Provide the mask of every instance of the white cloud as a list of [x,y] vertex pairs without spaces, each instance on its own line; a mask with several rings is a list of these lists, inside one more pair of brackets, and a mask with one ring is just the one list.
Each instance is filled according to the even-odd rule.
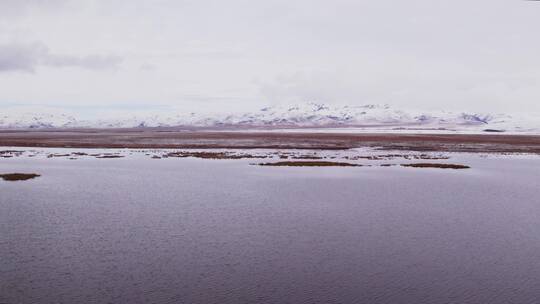
[[0,44],[0,72],[19,71],[34,72],[36,68],[40,66],[63,67],[77,67],[89,69],[107,69],[116,68],[122,59],[120,57],[111,55],[98,55],[94,54],[90,55],[79,56],[51,53],[47,47],[40,43],[32,43],[28,44]]
[[3,18],[11,19],[25,15],[34,9],[43,10],[53,10],[63,6],[67,0],[0,0],[0,16],[3,16]]
[[[158,1],[126,0],[111,1],[99,0],[78,1],[74,0],[0,0],[0,71],[38,71],[33,73],[0,73],[0,103],[58,104],[111,107],[122,104],[183,106],[195,110],[203,105],[223,109],[259,106],[270,103],[317,101],[332,103],[386,103],[402,108],[488,109],[502,112],[540,110],[540,40],[536,29],[540,28],[540,1],[476,0],[437,1],[429,0],[387,1],[361,0],[278,0],[260,1],[238,0],[162,0]],[[189,98],[185,96],[208,96],[212,98]],[[88,73],[93,69],[100,69],[101,73]]]
[[11,71],[25,71],[32,72],[39,63],[40,59],[46,51],[42,45],[36,44],[31,45],[0,45],[0,72]]

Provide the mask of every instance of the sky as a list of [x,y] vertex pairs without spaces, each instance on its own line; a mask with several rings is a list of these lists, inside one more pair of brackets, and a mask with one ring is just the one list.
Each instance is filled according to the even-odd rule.
[[349,0],[153,0],[0,0],[0,108],[27,107],[39,109],[45,107],[63,108],[82,113],[96,110],[168,110],[173,109],[230,111],[253,110],[267,105],[315,102],[343,105],[385,104],[404,109],[504,112],[540,112],[540,1],[508,0],[389,0],[383,1]]

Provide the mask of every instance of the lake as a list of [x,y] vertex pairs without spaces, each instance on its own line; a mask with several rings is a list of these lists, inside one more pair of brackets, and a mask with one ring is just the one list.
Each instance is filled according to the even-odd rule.
[[252,166],[253,160],[151,159],[136,154],[120,159],[55,159],[23,157],[0,160],[0,173],[21,172],[39,173],[43,176],[28,181],[0,182],[0,303],[325,303],[537,303],[540,298],[540,156],[481,156],[458,154],[452,156],[452,162],[470,165],[471,169],[463,170],[390,167],[300,168]]

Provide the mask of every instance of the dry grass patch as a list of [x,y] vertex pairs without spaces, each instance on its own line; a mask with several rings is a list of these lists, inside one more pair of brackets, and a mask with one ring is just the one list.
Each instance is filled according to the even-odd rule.
[[279,166],[300,167],[359,167],[363,165],[350,163],[341,162],[319,161],[281,161],[283,162],[261,163],[257,165],[264,166]]
[[0,174],[0,178],[6,181],[23,181],[35,178],[40,176],[39,174],[35,174],[17,173],[11,173],[7,174]]
[[451,169],[468,169],[471,167],[464,165],[452,164],[432,163],[416,163],[412,164],[402,164],[401,166],[405,167],[422,168],[432,168]]
[[118,155],[99,155],[101,156],[96,156],[96,158],[101,159],[109,159],[124,158],[124,156]]

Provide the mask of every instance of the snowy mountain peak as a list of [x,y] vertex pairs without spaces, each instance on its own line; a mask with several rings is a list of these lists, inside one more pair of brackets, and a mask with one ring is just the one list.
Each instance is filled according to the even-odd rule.
[[62,112],[27,111],[6,113],[0,114],[0,129],[22,128],[100,128],[161,127],[183,126],[206,127],[231,126],[248,128],[253,127],[273,127],[277,128],[300,127],[364,127],[413,128],[476,129],[481,130],[485,128],[515,131],[523,131],[540,130],[540,120],[537,116],[519,117],[499,114],[461,113],[455,113],[444,111],[433,112],[409,111],[395,109],[387,105],[379,105],[373,104],[336,106],[313,102],[301,104],[269,106],[253,112],[220,114],[199,114],[195,112],[171,112],[148,114],[142,114],[125,113],[112,119],[96,119],[82,120]]

